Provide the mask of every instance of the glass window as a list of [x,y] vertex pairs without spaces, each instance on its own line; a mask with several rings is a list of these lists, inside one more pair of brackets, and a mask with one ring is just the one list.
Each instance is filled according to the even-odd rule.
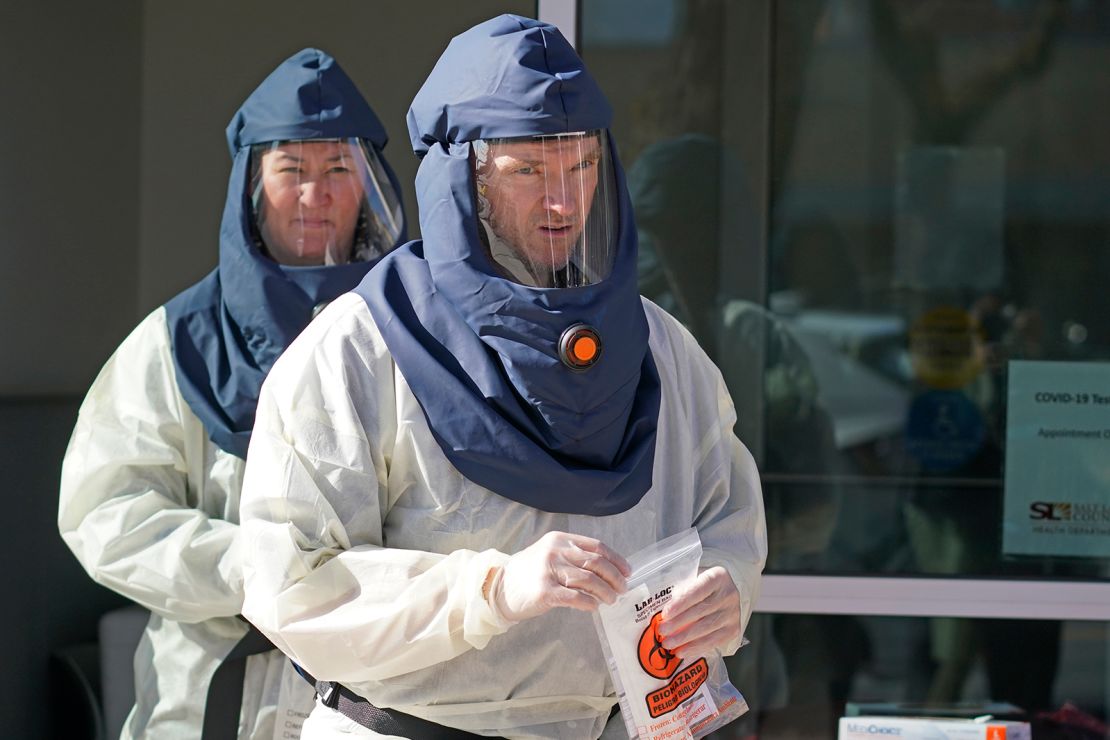
[[[579,4],[580,49],[615,107],[614,133],[634,204],[641,248],[641,291],[686,324],[721,369],[738,409],[737,432],[759,461],[767,507],[771,574],[1110,580],[1110,365],[1110,136],[1110,4],[1072,0],[592,0]],[[1110,623],[1092,622],[758,614],[730,671],[757,710],[726,737],[832,738],[836,720],[855,705],[880,702],[1009,702],[1035,722],[1035,737],[1104,737],[1110,698]]]
[[[603,0],[581,4],[582,52],[615,105],[615,132],[640,228],[641,290],[689,326],[723,372],[738,409],[737,431],[761,464],[772,541],[769,572],[1110,579],[1110,321],[1110,292],[1103,287],[1110,270],[1110,75],[1095,72],[1110,68],[1110,5],[1050,0],[793,0],[787,3],[729,3],[718,0]],[[1078,371],[1091,404],[1052,415],[1032,400],[1038,389],[1060,393]],[[1054,431],[1091,433],[1105,441],[1025,438],[1007,424],[1009,415]],[[1025,396],[1011,398],[1010,372],[1017,362],[1040,373]]]

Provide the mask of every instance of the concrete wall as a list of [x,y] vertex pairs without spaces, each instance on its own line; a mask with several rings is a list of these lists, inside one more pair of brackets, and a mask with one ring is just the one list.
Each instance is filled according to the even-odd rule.
[[103,5],[58,0],[46,3],[4,3],[0,8],[0,154],[0,397],[74,392],[87,385],[107,353],[128,331],[136,314],[136,240],[139,222],[139,148],[141,4],[138,0],[123,0]]

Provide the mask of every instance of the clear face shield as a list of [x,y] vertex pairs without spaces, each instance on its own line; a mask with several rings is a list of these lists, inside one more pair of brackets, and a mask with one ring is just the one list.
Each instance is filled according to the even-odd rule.
[[402,224],[401,202],[374,148],[358,138],[340,139],[271,142],[252,146],[250,194],[256,233],[268,255],[278,263],[286,265],[331,265],[376,259],[392,249],[401,232]]
[[609,276],[615,256],[618,213],[614,178],[606,131],[597,130],[559,135],[477,140],[472,145],[480,235],[491,259],[503,277],[531,287],[550,288],[580,287],[600,282]]

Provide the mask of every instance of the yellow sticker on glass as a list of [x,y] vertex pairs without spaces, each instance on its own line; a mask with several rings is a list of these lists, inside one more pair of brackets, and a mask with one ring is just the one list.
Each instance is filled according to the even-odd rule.
[[909,351],[915,377],[928,387],[943,389],[956,389],[964,387],[980,373],[983,367],[983,334],[977,322],[967,311],[957,307],[943,306],[931,310],[920,316],[911,328],[909,336]]

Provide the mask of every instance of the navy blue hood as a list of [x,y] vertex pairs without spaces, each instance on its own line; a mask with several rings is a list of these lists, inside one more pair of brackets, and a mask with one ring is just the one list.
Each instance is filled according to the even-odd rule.
[[[260,387],[275,360],[311,320],[315,309],[355,287],[375,263],[361,262],[331,266],[297,267],[279,265],[258,250],[253,232],[248,183],[251,145],[275,141],[361,137],[380,153],[388,140],[383,126],[357,88],[333,58],[318,49],[304,49],[283,62],[250,95],[228,125],[227,139],[233,161],[220,233],[219,265],[212,273],[165,304],[177,378],[184,399],[204,425],[212,441],[226,451],[245,459]],[[381,160],[396,191],[400,192],[395,176],[383,156]]]
[[[363,296],[403,376],[420,403],[436,441],[454,466],[466,477],[502,496],[549,512],[611,515],[634,507],[651,486],[660,395],[658,375],[648,347],[648,327],[636,286],[636,235],[623,174],[612,148],[620,215],[616,261],[608,279],[579,288],[531,288],[499,277],[479,238],[470,155],[471,143],[477,139],[555,134],[608,128],[612,109],[574,51],[554,26],[507,14],[477,26],[453,39],[410,107],[408,120],[413,149],[422,159],[416,182],[423,238],[386,256],[356,291]],[[605,349],[597,363],[584,373],[571,370],[560,362],[557,346],[562,332],[579,321],[598,329]]]

